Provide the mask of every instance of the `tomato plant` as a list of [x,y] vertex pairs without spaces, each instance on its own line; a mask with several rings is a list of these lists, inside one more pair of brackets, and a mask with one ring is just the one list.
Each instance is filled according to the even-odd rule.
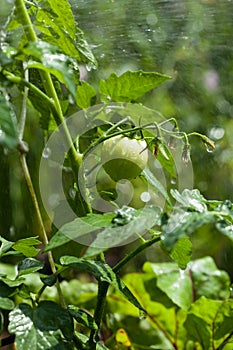
[[[214,149],[214,144],[208,137],[197,132],[187,133],[179,130],[176,119],[163,117],[159,112],[137,103],[138,99],[171,77],[156,72],[128,71],[119,76],[113,73],[107,79],[99,81],[98,92],[89,82],[80,80],[81,65],[96,66],[96,61],[82,31],[78,28],[67,0],[28,1],[15,0],[14,7],[4,27],[5,33],[0,60],[0,112],[0,142],[6,158],[13,154],[21,164],[20,176],[24,177],[29,192],[27,207],[32,206],[35,224],[30,227],[33,235],[14,240],[2,233],[0,251],[1,262],[0,289],[1,327],[18,350],[57,349],[153,349],[231,349],[233,340],[233,306],[230,278],[225,271],[219,270],[211,257],[192,261],[192,236],[199,230],[208,227],[232,242],[233,232],[233,207],[230,201],[207,200],[198,190],[183,189],[179,192],[177,164],[173,152],[175,141],[179,144],[177,150],[183,171],[190,161],[190,139],[195,136],[209,148]],[[39,121],[41,143],[44,147],[40,159],[42,177],[38,187],[37,180],[31,178],[30,159],[32,144],[26,142],[26,131],[33,114]],[[174,262],[156,264],[146,261],[139,272],[122,274],[122,269],[143,251],[156,245]],[[114,262],[107,263],[108,254],[123,245],[131,248]],[[122,203],[112,195],[121,185]],[[161,168],[164,172],[164,184],[158,179]],[[98,194],[105,191],[106,196],[94,197],[95,186]],[[62,195],[57,191],[56,184],[62,187]],[[56,248],[63,252],[56,259]],[[16,32],[20,35],[18,41],[13,40]],[[122,178],[129,181],[121,184]],[[3,346],[8,340],[2,340]]]

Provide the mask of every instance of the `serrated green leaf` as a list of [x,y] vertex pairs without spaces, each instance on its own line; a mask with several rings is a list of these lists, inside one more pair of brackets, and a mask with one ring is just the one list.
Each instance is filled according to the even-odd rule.
[[85,326],[90,329],[97,330],[98,328],[92,315],[91,315],[86,311],[80,308],[73,305],[69,305],[68,308],[68,310],[72,317],[79,323]]
[[18,264],[18,276],[20,276],[32,273],[37,271],[43,268],[44,266],[44,262],[31,258],[26,258]]
[[203,349],[219,349],[220,347],[231,333],[232,333],[233,329],[232,325],[233,323],[233,300],[229,299],[224,301],[219,301],[207,299],[204,297],[200,297],[192,306],[189,312],[186,320],[184,325],[187,330],[189,338],[201,345]]
[[[36,16],[35,26],[41,33],[42,39],[49,43],[57,46],[67,55],[74,58],[80,62],[91,62],[96,66],[96,61],[81,29],[77,27],[77,23],[75,22],[71,7],[67,0],[43,0],[43,4],[43,6],[40,6],[37,11]],[[42,0],[39,0],[40,4]]]
[[0,144],[10,149],[14,149],[16,146],[18,142],[17,131],[17,122],[12,105],[10,103],[6,98],[6,96],[2,95],[0,90]]
[[77,88],[76,95],[76,102],[78,106],[82,109],[85,109],[91,106],[91,101],[96,94],[96,92],[94,88],[91,85],[84,81],[81,81]]
[[32,350],[47,349],[65,350],[71,348],[68,342],[72,339],[74,328],[73,321],[67,310],[61,308],[58,304],[48,301],[42,301],[37,308],[31,308],[31,306],[23,303],[18,305],[19,306],[9,313],[9,332],[16,335],[15,344],[18,350],[24,350],[28,349]]
[[138,301],[135,297],[120,278],[114,273],[110,266],[106,264],[99,261],[87,260],[82,258],[78,258],[70,256],[64,256],[60,258],[60,261],[63,266],[68,266],[90,273],[100,282],[107,282],[115,288],[125,296],[128,301],[129,301],[140,310],[144,311],[144,310]]
[[191,259],[192,255],[192,244],[187,236],[185,236],[179,240],[178,241],[173,248],[171,253],[170,255],[173,260],[177,262],[178,266],[182,269],[185,269],[187,265]]
[[29,237],[27,238],[18,240],[12,247],[14,250],[21,253],[27,257],[33,257],[37,255],[40,249],[35,248],[34,245],[40,245],[41,243],[39,240],[33,237]]
[[155,206],[146,206],[144,209],[134,210],[136,214],[132,218],[132,219],[128,224],[121,226],[110,226],[101,232],[99,232],[96,238],[91,245],[90,245],[85,253],[85,257],[90,257],[105,250],[110,247],[119,245],[133,237],[138,237],[138,235],[142,235],[148,230],[160,222],[161,209]]
[[107,102],[111,101],[118,102],[128,102],[135,101],[142,96],[162,83],[171,78],[167,76],[156,72],[147,72],[139,71],[131,72],[133,71],[128,71],[119,76],[114,73],[111,74],[109,78],[105,80],[101,80],[99,84],[99,91],[103,100]]

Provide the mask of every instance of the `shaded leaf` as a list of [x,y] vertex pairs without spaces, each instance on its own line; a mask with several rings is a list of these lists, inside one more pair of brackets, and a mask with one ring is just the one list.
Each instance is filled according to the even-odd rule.
[[37,271],[43,268],[44,266],[44,262],[31,258],[26,258],[18,264],[18,276],[29,274]]
[[85,326],[90,329],[97,330],[98,328],[92,315],[91,315],[86,311],[78,307],[72,305],[68,305],[68,310],[71,316],[79,323]]
[[233,241],[233,223],[231,222],[230,222],[223,220],[219,220],[217,221],[215,227],[216,225],[217,230],[226,236],[232,241]]
[[10,149],[14,149],[18,143],[17,132],[16,116],[15,116],[13,108],[9,101],[6,98],[6,96],[3,96],[0,90],[0,144]]
[[174,247],[177,242],[186,235],[190,235],[192,233],[200,227],[206,224],[215,222],[215,217],[211,213],[206,211],[202,213],[198,212],[191,212],[180,210],[172,215],[169,219],[167,224],[163,226],[163,233],[161,237],[162,243],[164,248],[170,253]]
[[215,349],[219,348],[233,331],[233,300],[229,299],[230,300],[220,301],[207,299],[203,296],[194,303],[191,307],[184,325],[187,330],[189,338],[200,344],[202,348],[207,350],[215,348]]
[[73,268],[87,272],[91,274],[100,282],[106,282],[110,284],[120,292],[135,306],[141,310],[144,311],[144,310],[140,304],[131,292],[124,283],[113,271],[110,266],[106,264],[99,261],[87,260],[70,256],[64,256],[60,258],[60,263],[64,266],[69,266]]
[[7,251],[11,249],[11,248],[15,243],[16,242],[12,242],[7,240],[2,237],[0,237],[1,246],[0,247],[0,257],[4,255]]
[[225,299],[229,298],[230,294],[230,279],[228,275],[225,271],[218,269],[213,259],[207,256],[207,257],[193,261],[189,263],[188,268],[190,272],[190,276],[192,279],[194,295],[195,299],[197,299],[202,296],[212,299]]
[[120,102],[129,102],[134,101],[159,85],[171,77],[155,72],[147,72],[139,71],[131,72],[133,71],[128,71],[119,76],[114,73],[111,74],[109,78],[105,80],[101,80],[99,84],[99,91],[101,95],[103,100],[107,102],[111,101]]
[[57,280],[57,276],[55,275],[44,275],[40,274],[40,278],[43,283],[47,286],[51,287],[52,286],[56,283]]

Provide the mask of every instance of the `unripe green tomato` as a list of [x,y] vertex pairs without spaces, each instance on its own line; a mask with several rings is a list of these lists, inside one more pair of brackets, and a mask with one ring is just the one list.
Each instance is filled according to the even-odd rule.
[[103,142],[103,145],[101,154],[101,158],[103,165],[103,167],[108,175],[115,181],[118,181],[122,179],[132,179],[138,176],[146,166],[148,160],[148,156],[147,143],[142,140],[130,139],[127,137],[123,137],[120,135],[111,138]]

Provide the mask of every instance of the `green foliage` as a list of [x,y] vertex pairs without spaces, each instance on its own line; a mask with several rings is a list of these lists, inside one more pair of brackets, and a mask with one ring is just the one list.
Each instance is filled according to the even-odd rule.
[[136,71],[136,72],[127,71],[118,77],[115,73],[112,73],[108,79],[104,80],[100,80],[99,86],[99,90],[103,100],[107,102],[109,101],[120,102],[128,102],[135,101],[149,91],[155,88],[163,82],[171,77],[157,73],[151,72]]
[[9,331],[17,335],[15,343],[18,349],[25,349],[30,347],[32,349],[73,349],[71,341],[73,330],[73,323],[72,319],[67,311],[63,309],[57,304],[50,301],[42,301],[36,308],[32,308],[29,304],[22,303],[10,313],[9,318],[10,323],[9,326]]
[[6,93],[5,96],[0,94],[0,144],[10,149],[14,149],[16,147],[17,143],[17,133],[15,125],[15,116],[14,111],[10,102],[7,98],[7,97]]
[[[206,136],[196,132],[180,132],[175,118],[167,120],[159,113],[137,102],[171,77],[157,72],[127,71],[120,75],[113,73],[106,79],[101,78],[98,84],[98,91],[88,82],[80,80],[82,64],[88,71],[97,64],[81,29],[77,27],[69,2],[65,0],[41,0],[33,2],[21,0],[15,0],[15,9],[6,22],[4,29],[6,35],[1,37],[0,76],[2,84],[0,98],[0,144],[7,157],[9,150],[16,152],[22,166],[16,176],[25,178],[33,208],[34,221],[30,231],[37,234],[12,241],[5,236],[0,238],[0,258],[11,261],[12,267],[1,264],[0,285],[1,330],[4,318],[8,315],[8,331],[15,336],[15,345],[18,350],[57,349],[85,350],[118,349],[199,349],[229,349],[233,341],[233,320],[230,278],[225,271],[219,270],[211,257],[192,261],[192,238],[201,229],[210,226],[232,243],[233,237],[233,207],[230,201],[215,201],[206,199],[198,190],[185,189],[181,192],[173,182],[180,180],[173,152],[175,141],[179,144],[178,151],[182,165],[186,166],[190,159],[190,137],[195,136],[209,149],[214,150],[214,143]],[[123,135],[136,140],[142,140],[150,156],[140,179],[156,197],[162,196],[162,200],[139,209],[113,202],[111,189],[105,188],[106,202],[112,205],[112,210],[103,213],[97,209],[92,210],[91,180],[95,169],[101,160],[101,148],[103,142],[118,135]],[[64,197],[71,206],[76,218],[70,219],[66,216],[57,233],[52,221],[48,218],[37,195],[37,176],[31,180],[29,168],[31,152],[23,141],[27,124],[40,117],[40,139],[47,138],[59,126],[64,141],[68,146],[62,166]],[[133,272],[121,277],[118,272],[141,252],[155,244],[159,244],[173,262],[155,263],[145,262],[141,272]],[[136,245],[114,265],[105,262],[105,254],[111,248],[132,242]],[[74,240],[87,243],[89,247],[81,248],[66,256],[64,251],[59,261],[54,261],[53,254],[57,248],[63,250],[66,244],[73,244]],[[79,111],[78,126],[81,130],[77,140],[73,140],[73,133],[67,126],[64,112],[68,117]],[[165,172],[165,180],[162,184],[156,175],[156,164]],[[96,162],[90,170],[86,161],[92,150]],[[58,144],[55,153],[62,153],[64,145]],[[45,230],[50,232],[53,226],[53,234],[50,240]],[[91,107],[99,98],[101,105]],[[12,36],[19,31],[18,42]],[[87,125],[90,129],[81,134]],[[50,265],[47,271],[45,260]],[[57,165],[52,157],[51,164]],[[42,158],[48,157],[43,153]]]

